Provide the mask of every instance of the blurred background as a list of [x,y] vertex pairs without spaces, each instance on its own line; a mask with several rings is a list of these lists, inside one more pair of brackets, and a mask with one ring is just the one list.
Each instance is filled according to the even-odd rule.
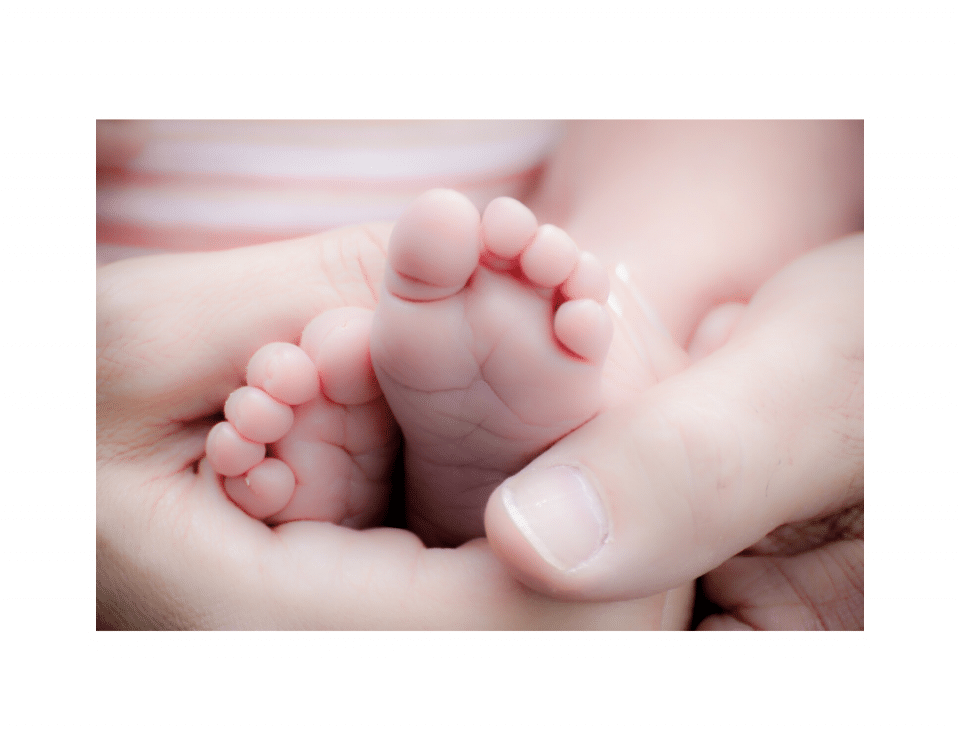
[[340,226],[378,220],[392,221],[419,193],[434,187],[452,187],[468,195],[481,211],[492,198],[505,195],[524,200],[535,184],[545,161],[563,135],[564,123],[553,121],[102,121],[97,121],[97,265],[139,255],[226,249],[309,235]]

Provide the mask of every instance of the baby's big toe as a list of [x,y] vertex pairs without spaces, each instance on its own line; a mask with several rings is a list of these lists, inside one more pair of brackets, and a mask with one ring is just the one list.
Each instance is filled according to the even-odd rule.
[[417,198],[398,220],[389,239],[388,258],[387,291],[401,298],[416,301],[436,300],[448,297],[462,289],[477,267],[480,251],[480,216],[475,206],[463,195],[451,190],[436,189],[427,192]]
[[300,346],[314,364],[315,370],[319,375],[323,391],[327,398],[337,404],[353,406],[367,403],[382,395],[372,366],[370,354],[370,342],[373,311],[361,308],[345,307],[324,312],[308,324],[301,337]]

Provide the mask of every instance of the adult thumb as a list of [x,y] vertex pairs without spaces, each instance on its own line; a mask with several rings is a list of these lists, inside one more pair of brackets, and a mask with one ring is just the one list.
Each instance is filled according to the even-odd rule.
[[863,240],[858,234],[801,257],[759,289],[727,344],[695,365],[647,390],[628,408],[607,411],[559,442],[492,493],[486,512],[486,535],[497,556],[529,587],[562,599],[607,600],[644,596],[667,590],[708,572],[781,525],[826,515],[863,497]]

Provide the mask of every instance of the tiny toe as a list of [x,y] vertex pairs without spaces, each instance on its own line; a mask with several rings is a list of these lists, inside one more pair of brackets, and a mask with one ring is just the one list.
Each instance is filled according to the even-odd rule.
[[607,302],[610,291],[610,283],[608,274],[600,262],[595,256],[585,252],[580,254],[575,268],[562,286],[562,292],[569,300],[586,299],[592,299],[604,306]]
[[483,213],[481,224],[484,247],[500,259],[509,260],[515,259],[533,240],[537,232],[537,222],[533,213],[519,201],[508,197],[499,197],[489,203]]
[[223,409],[227,419],[242,437],[251,442],[272,443],[278,440],[292,428],[294,419],[293,408],[276,400],[260,388],[245,386],[230,394]]
[[247,367],[247,385],[258,387],[280,402],[293,406],[301,404],[316,398],[320,391],[319,379],[315,365],[304,351],[291,343],[275,342],[264,346],[253,355]]
[[225,479],[224,485],[228,495],[239,507],[251,516],[261,520],[277,514],[285,508],[293,497],[296,481],[292,470],[283,462],[274,458],[267,458],[249,471],[245,477],[233,477]]
[[213,427],[208,435],[206,447],[207,455],[214,469],[220,474],[227,477],[241,476],[265,458],[266,448],[264,444],[245,440],[229,422],[221,422]]
[[562,283],[575,270],[579,252],[576,245],[566,232],[552,225],[545,225],[540,227],[531,245],[522,255],[520,261],[521,268],[529,280],[537,286],[549,288],[555,287]]
[[613,337],[613,324],[606,309],[593,299],[568,300],[558,308],[554,321],[554,330],[558,340],[570,351],[592,363],[600,363],[604,361]]
[[398,297],[418,301],[442,299],[458,292],[467,282],[477,266],[480,253],[480,215],[473,203],[463,195],[451,190],[436,189],[427,192],[417,198],[398,220],[391,234],[388,249],[388,272],[385,279],[387,290]]
[[319,374],[323,392],[332,402],[344,405],[357,405],[366,403],[380,396],[381,391],[372,366],[370,354],[370,332],[374,312],[361,308],[340,308],[324,313],[313,320],[304,330],[300,345],[310,358]]

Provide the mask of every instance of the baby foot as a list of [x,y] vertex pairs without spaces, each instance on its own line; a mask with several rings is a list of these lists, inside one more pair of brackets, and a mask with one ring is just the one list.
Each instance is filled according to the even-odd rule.
[[397,446],[397,430],[373,372],[369,354],[369,340],[372,312],[361,308],[341,308],[322,313],[304,329],[299,346],[284,342],[268,343],[254,354],[247,367],[247,384],[230,395],[224,407],[226,419],[211,430],[207,442],[207,455],[214,469],[224,477],[224,488],[231,499],[248,514],[269,523],[310,519],[363,527],[376,523],[386,510],[390,478]]
[[601,374],[614,329],[605,306],[610,281],[596,259],[580,251],[564,231],[549,225],[539,227],[531,211],[513,199],[499,198],[490,203],[482,216],[467,198],[450,190],[433,190],[419,197],[397,222],[390,239],[384,290],[375,312],[371,340],[371,358],[383,392],[404,435],[408,526],[431,545],[454,545],[483,534],[483,511],[493,489],[557,440],[595,416],[601,405]]

